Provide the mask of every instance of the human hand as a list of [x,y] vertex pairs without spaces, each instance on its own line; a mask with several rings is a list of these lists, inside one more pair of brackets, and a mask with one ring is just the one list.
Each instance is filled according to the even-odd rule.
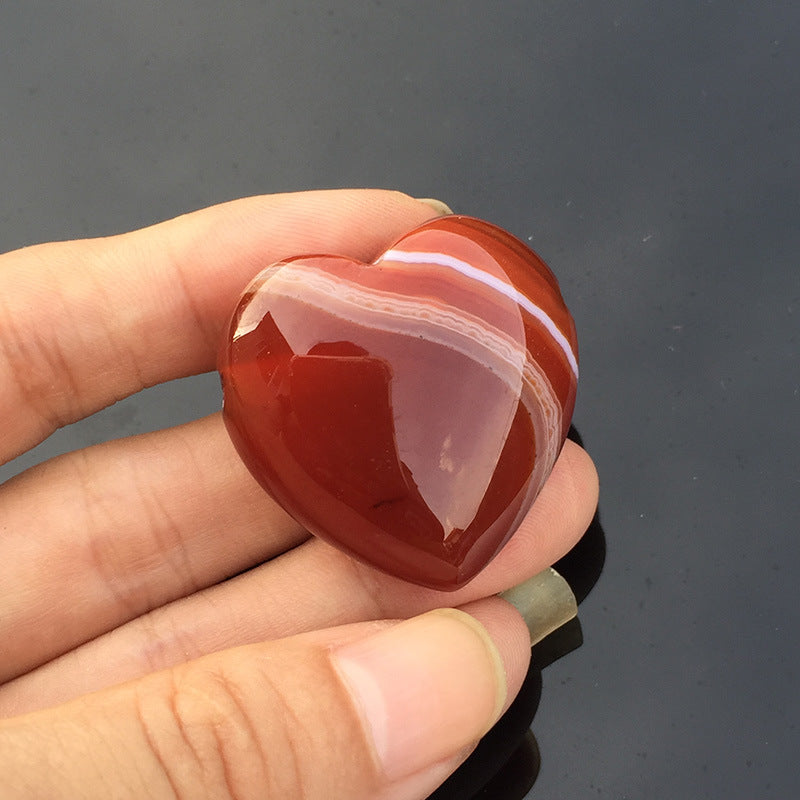
[[[583,450],[568,441],[551,477],[521,527],[497,558],[465,588],[448,594],[414,586],[363,566],[303,531],[256,485],[236,455],[218,414],[183,426],[90,447],[30,469],[0,487],[0,770],[5,798],[326,798],[422,798],[444,780],[513,698],[525,675],[530,651],[527,628],[515,608],[493,595],[535,575],[570,549],[591,520],[598,494],[595,470]],[[21,454],[61,427],[155,383],[213,369],[221,334],[241,289],[263,265],[300,252],[336,252],[369,261],[396,238],[432,216],[431,206],[399,194],[379,191],[336,191],[250,198],[210,208],[127,235],[30,247],[0,257],[0,464]]]

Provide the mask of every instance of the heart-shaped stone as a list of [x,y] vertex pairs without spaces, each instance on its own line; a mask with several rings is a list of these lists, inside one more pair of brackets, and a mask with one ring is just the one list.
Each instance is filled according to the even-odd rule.
[[401,238],[371,265],[332,255],[295,257],[270,266],[253,279],[234,312],[219,364],[224,393],[224,419],[237,450],[256,479],[295,519],[313,533],[358,558],[396,576],[436,589],[454,589],[466,583],[492,559],[518,526],[550,472],[568,431],[577,387],[577,348],[574,325],[551,271],[527,246],[495,225],[462,215],[434,219]]

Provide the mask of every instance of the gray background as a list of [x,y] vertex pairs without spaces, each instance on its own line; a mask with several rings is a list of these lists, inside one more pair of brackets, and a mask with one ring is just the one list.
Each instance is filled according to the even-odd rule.
[[[800,568],[800,357],[800,222],[800,5],[794,2],[683,0],[672,2],[326,2],[32,2],[3,2],[0,26],[0,250],[51,239],[113,233],[241,195],[318,187],[385,186],[443,199],[458,211],[488,218],[529,241],[558,274],[581,335],[582,374],[575,423],[600,470],[607,557],[601,578],[580,608],[584,645],[547,668],[533,727],[541,752],[541,770],[529,798],[791,798],[800,796],[797,573]],[[192,418],[217,409],[220,393],[213,374],[149,390],[57,435],[0,471],[1,479],[55,452]]]

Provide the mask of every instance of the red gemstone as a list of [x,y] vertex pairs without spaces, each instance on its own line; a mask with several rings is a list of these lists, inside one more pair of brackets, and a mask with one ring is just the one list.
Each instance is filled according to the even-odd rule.
[[403,237],[371,265],[332,255],[295,257],[266,268],[248,287],[235,310],[220,360],[226,426],[242,458],[261,485],[308,530],[354,556],[398,577],[439,589],[455,589],[469,581],[494,557],[522,520],[550,472],[568,431],[577,387],[577,346],[574,325],[551,271],[529,248],[501,228],[470,217],[448,216],[432,220]]

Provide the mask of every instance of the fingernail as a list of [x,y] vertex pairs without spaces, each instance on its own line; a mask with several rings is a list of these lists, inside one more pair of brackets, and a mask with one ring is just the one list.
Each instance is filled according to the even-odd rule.
[[418,202],[424,203],[432,208],[439,216],[450,215],[454,213],[444,202],[433,198],[416,198]]
[[388,781],[396,781],[450,757],[481,737],[499,717],[506,699],[506,679],[501,655],[484,627],[470,615],[456,609],[441,609],[404,621],[362,640],[332,650],[332,660],[353,698],[373,745],[375,755]]
[[577,615],[577,602],[569,584],[554,568],[548,568],[521,584],[501,593],[500,597],[514,605],[524,618],[530,633],[532,646]]

